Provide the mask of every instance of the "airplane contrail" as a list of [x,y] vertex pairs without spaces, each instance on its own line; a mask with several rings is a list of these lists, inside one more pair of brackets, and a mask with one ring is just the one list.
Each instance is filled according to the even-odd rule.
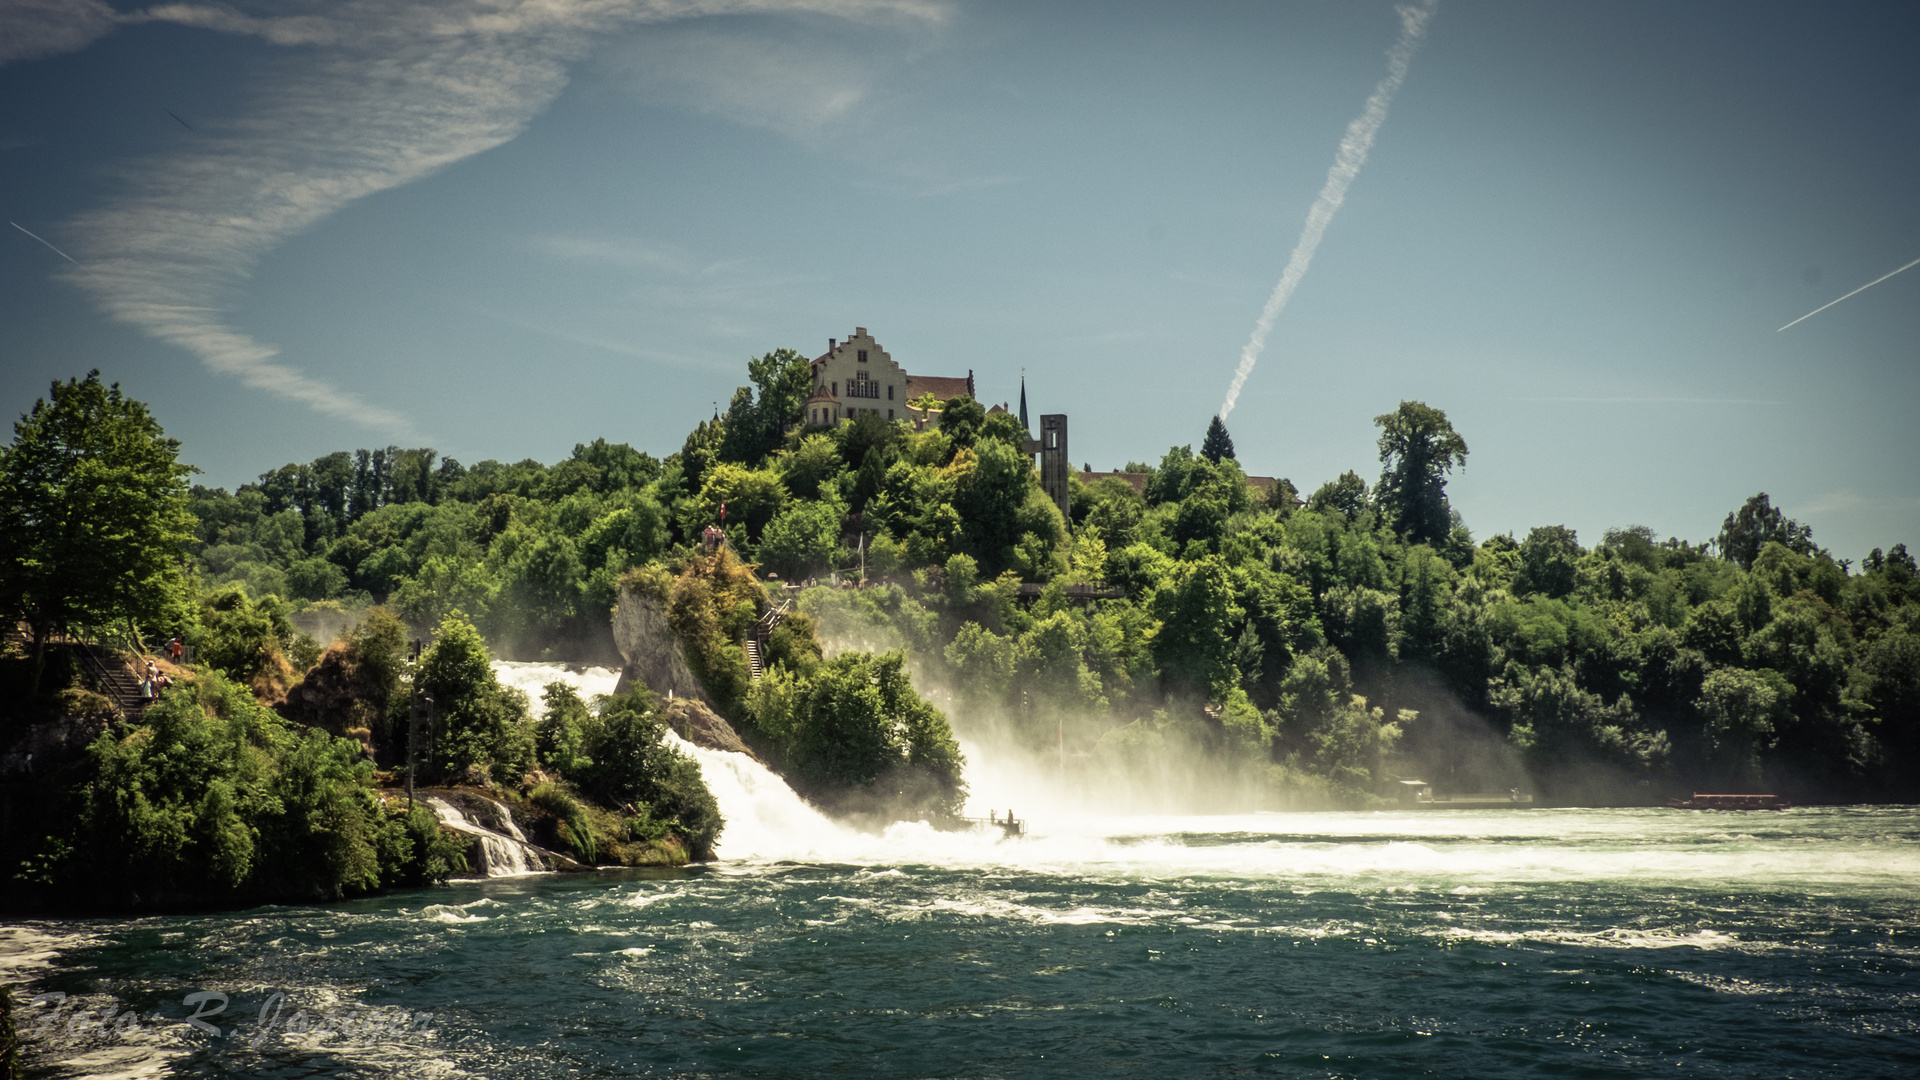
[[166,112],[169,116],[173,118],[189,131],[196,130],[182,118],[171,110],[163,108],[163,112]]
[[15,228],[36,240],[71,263],[79,265],[75,260],[49,242],[14,222],[8,221]]
[[1780,328],[1776,332],[1783,331],[1843,301],[1908,269],[1920,264],[1920,258],[1915,260],[1878,278],[1807,314],[1800,317]]
[[1379,128],[1384,123],[1391,100],[1406,76],[1410,59],[1422,41],[1439,0],[1426,0],[1418,6],[1401,6],[1396,9],[1402,21],[1401,34],[1388,52],[1389,70],[1366,101],[1362,114],[1350,123],[1338,149],[1336,159],[1313,206],[1283,274],[1259,316],[1250,339],[1242,350],[1240,361],[1218,416],[1224,421],[1236,405],[1240,392],[1264,348],[1273,323],[1302,279],[1327,228],[1366,159]]

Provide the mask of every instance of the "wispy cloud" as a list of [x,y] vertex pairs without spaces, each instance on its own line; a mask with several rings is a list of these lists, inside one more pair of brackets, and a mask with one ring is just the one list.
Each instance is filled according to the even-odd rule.
[[0,65],[79,50],[113,31],[119,21],[116,11],[101,0],[7,0],[0,8]]
[[1801,507],[1801,512],[1810,514],[1864,511],[1898,510],[1903,511],[1920,508],[1920,496],[1911,495],[1887,496],[1865,496],[1849,487],[1814,496]]
[[[923,0],[498,0],[470,6],[396,0],[348,0],[322,8],[300,3],[294,16],[258,16],[216,4],[163,4],[117,19],[122,22],[165,21],[254,36],[291,49],[266,70],[242,114],[186,137],[179,151],[129,165],[124,190],[104,205],[71,219],[57,234],[82,264],[65,272],[111,316],[196,355],[211,369],[328,415],[407,437],[415,434],[406,416],[301,372],[275,347],[231,326],[232,301],[261,257],[285,240],[354,200],[413,181],[512,139],[558,94],[595,35],[626,26],[728,14],[804,13],[865,21],[940,22],[946,9]],[[79,47],[112,29],[111,10],[93,0],[28,0],[29,18],[12,14],[0,27],[25,27],[29,36],[4,57],[19,59]]]
[[1752,405],[1775,406],[1787,404],[1781,400],[1721,397],[1643,396],[1517,396],[1506,399],[1514,401],[1616,404],[1677,404],[1700,405]]
[[672,32],[635,38],[612,61],[629,90],[650,102],[673,106],[806,140],[847,114],[869,94],[874,73],[870,65],[858,63],[853,56],[822,55],[821,50],[805,42],[773,38],[736,29],[682,28]]

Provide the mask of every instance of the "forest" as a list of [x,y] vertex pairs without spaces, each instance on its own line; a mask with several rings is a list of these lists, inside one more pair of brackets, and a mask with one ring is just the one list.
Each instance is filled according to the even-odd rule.
[[[87,705],[75,673],[46,675],[45,642],[63,631],[124,627],[155,642],[177,633],[212,675],[192,688],[197,710],[167,704],[145,739],[201,739],[242,764],[263,754],[342,776],[392,768],[406,680],[435,681],[450,733],[435,765],[442,775],[536,790],[583,855],[669,839],[684,852],[708,850],[720,826],[710,798],[659,743],[660,703],[640,687],[624,701],[581,702],[557,686],[539,707],[491,683],[488,656],[619,665],[609,618],[623,595],[656,597],[722,715],[806,796],[841,813],[954,813],[965,797],[964,763],[947,722],[1044,755],[1084,783],[1145,775],[1178,759],[1193,793],[1269,809],[1391,805],[1412,779],[1448,792],[1527,791],[1546,803],[1645,804],[1696,790],[1773,791],[1800,801],[1912,800],[1920,754],[1920,580],[1903,543],[1853,563],[1834,558],[1762,493],[1729,510],[1718,535],[1696,543],[1625,523],[1587,544],[1561,524],[1476,539],[1445,493],[1470,450],[1441,409],[1411,400],[1378,417],[1378,477],[1348,471],[1313,488],[1251,486],[1217,417],[1200,440],[1073,487],[1067,518],[1043,492],[1018,419],[960,396],[927,411],[933,421],[802,423],[811,370],[800,353],[780,349],[749,361],[746,385],[663,460],[604,438],[578,444],[564,461],[463,464],[427,448],[368,448],[275,467],[234,491],[198,485],[144,408],[89,378],[64,387],[144,432],[150,460],[114,464],[156,506],[136,538],[45,537],[46,436],[64,390],[23,419],[0,467],[6,516],[14,729],[47,711]],[[360,853],[356,882],[431,876],[422,856]],[[797,611],[750,672],[748,625],[778,602]],[[217,862],[225,803],[187,813],[167,829],[208,832],[195,857]],[[51,551],[86,552],[88,543],[122,544],[117,584]],[[124,733],[93,747],[96,777],[144,751]],[[362,798],[367,852],[421,824],[385,820]],[[104,837],[130,809],[90,802],[78,818]],[[363,746],[366,758],[304,746],[311,732]],[[417,664],[400,656],[409,637],[431,643]],[[717,526],[726,538],[717,555],[702,535]]]
[[[193,488],[193,558],[203,589],[235,586],[309,612],[384,604],[412,627],[427,629],[458,609],[506,656],[615,660],[605,627],[621,575],[638,566],[680,567],[708,525],[722,523],[732,548],[767,576],[798,582],[865,575],[860,588],[805,588],[798,599],[828,645],[859,640],[902,650],[921,685],[952,688],[953,710],[1002,717],[1040,746],[1064,731],[1072,752],[1112,756],[1180,743],[1205,747],[1222,769],[1253,769],[1302,798],[1365,803],[1407,776],[1462,790],[1527,786],[1554,800],[1616,800],[1699,789],[1772,790],[1814,801],[1911,797],[1920,699],[1920,583],[1904,543],[1870,553],[1858,566],[1834,558],[1760,494],[1728,512],[1718,536],[1690,543],[1625,523],[1588,544],[1560,524],[1477,539],[1446,500],[1446,483],[1469,449],[1441,410],[1411,401],[1378,418],[1380,471],[1372,482],[1351,470],[1308,491],[1283,480],[1268,497],[1250,487],[1217,418],[1200,442],[1121,469],[1148,477],[1141,491],[1119,476],[1073,485],[1069,522],[1042,493],[1017,419],[959,397],[922,430],[865,416],[826,428],[800,425],[811,374],[799,353],[782,349],[754,359],[724,413],[698,423],[665,461],[598,438],[556,464],[481,462],[469,467],[424,448],[362,450],[279,467],[237,491]],[[1077,584],[1120,588],[1125,596],[1083,602],[1067,594]],[[754,726],[748,701],[729,718]]]

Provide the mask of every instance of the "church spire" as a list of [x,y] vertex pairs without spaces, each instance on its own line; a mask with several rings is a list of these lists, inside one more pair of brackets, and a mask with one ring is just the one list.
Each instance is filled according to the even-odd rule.
[[1023,368],[1021,379],[1021,383],[1019,407],[1019,418],[1023,432],[1030,434],[1031,428],[1029,421]]

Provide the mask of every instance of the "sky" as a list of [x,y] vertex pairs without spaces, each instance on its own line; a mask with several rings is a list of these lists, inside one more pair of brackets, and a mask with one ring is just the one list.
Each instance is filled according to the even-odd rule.
[[[1378,476],[1375,417],[1410,399],[1443,409],[1471,450],[1448,493],[1477,538],[1564,523],[1589,544],[1628,524],[1699,542],[1761,490],[1839,558],[1920,538],[1920,266],[1782,331],[1780,327],[1920,256],[1920,8],[1912,4],[1440,0],[1410,41],[1404,15],[1388,2],[1048,2],[1044,0],[279,0],[229,4],[0,0],[0,220],[0,409],[17,418],[55,381],[97,370],[149,405],[206,483],[232,488],[280,465],[359,446],[431,446],[460,460],[557,460],[598,436],[665,456],[745,379],[746,359],[785,346],[813,356],[862,325],[910,372],[974,376],[985,402],[1016,401],[1023,372],[1033,411],[1069,414],[1072,459],[1106,470],[1201,441],[1320,200],[1322,229],[1227,418],[1243,466],[1309,490],[1347,470]],[[1349,166],[1329,218],[1325,200],[1336,159]],[[1375,123],[1356,169],[1352,141],[1368,115]]]

